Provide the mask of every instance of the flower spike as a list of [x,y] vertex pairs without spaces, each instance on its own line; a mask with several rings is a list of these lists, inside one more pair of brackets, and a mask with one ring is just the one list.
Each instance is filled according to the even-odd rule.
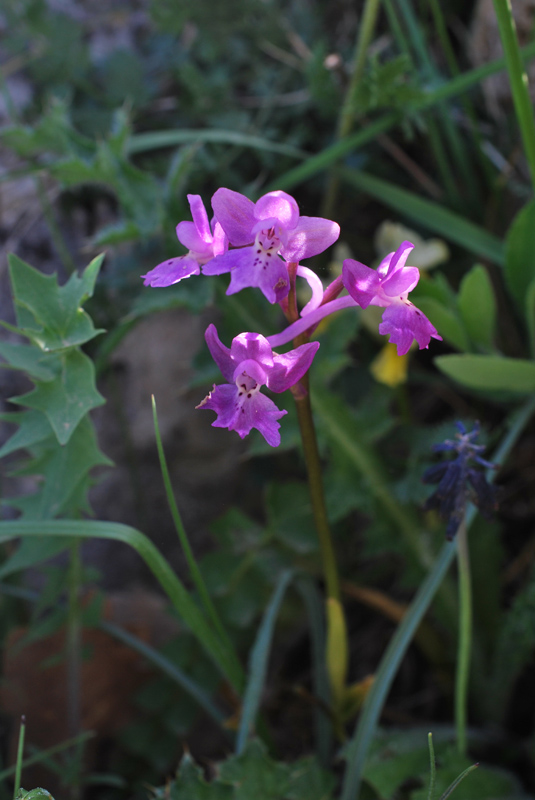
[[485,468],[494,468],[494,465],[481,457],[486,447],[475,443],[479,434],[479,422],[475,423],[472,431],[468,433],[462,422],[456,421],[458,432],[453,440],[448,439],[432,448],[436,452],[452,451],[457,454],[454,459],[438,463],[428,468],[422,478],[424,483],[438,484],[437,488],[427,500],[424,507],[428,509],[437,509],[441,517],[447,521],[446,536],[448,540],[453,539],[464,516],[467,501],[470,500],[477,506],[484,517],[488,519],[497,506],[496,488],[487,482],[484,474],[479,470],[475,469],[471,462]]

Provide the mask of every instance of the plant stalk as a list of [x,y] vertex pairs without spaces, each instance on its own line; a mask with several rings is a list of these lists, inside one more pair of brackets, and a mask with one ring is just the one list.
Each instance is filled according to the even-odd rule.
[[459,632],[457,664],[455,686],[455,716],[457,739],[458,754],[465,756],[467,747],[467,700],[471,653],[472,623],[472,597],[468,540],[466,522],[462,521],[457,534],[457,551],[459,594]]

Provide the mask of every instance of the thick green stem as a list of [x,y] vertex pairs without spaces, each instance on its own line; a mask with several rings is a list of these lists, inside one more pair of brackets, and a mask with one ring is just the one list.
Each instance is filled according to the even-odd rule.
[[535,122],[526,71],[523,66],[511,4],[510,0],[494,0],[494,6],[505,56],[506,64],[512,91],[515,110],[531,175],[532,185],[535,189]]
[[459,633],[457,665],[455,687],[455,714],[458,752],[462,755],[466,755],[467,743],[467,700],[471,652],[472,622],[472,600],[470,568],[467,528],[464,520],[457,533],[457,549],[459,596]]

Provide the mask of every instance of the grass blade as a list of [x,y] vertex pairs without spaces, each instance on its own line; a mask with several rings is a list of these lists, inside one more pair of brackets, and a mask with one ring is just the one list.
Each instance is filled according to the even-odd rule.
[[104,538],[125,543],[132,547],[140,555],[151,570],[184,622],[196,637],[203,648],[214,663],[235,689],[240,693],[244,682],[243,670],[233,650],[229,649],[221,640],[161,553],[145,535],[136,529],[119,523],[107,522],[67,520],[0,521],[0,544],[21,537],[33,537],[52,536],[82,538]]
[[[41,751],[25,759],[21,763],[22,769],[41,762],[58,753],[82,743],[89,739],[94,738],[96,734],[91,731],[86,731],[73,738],[64,741],[45,750]],[[4,780],[12,775],[16,773],[17,765],[15,765],[0,771],[0,781]]]
[[222,728],[225,720],[224,714],[216,707],[203,689],[189,676],[177,667],[174,663],[148,644],[122,627],[106,621],[102,621],[98,624],[99,628],[142,655],[152,664],[178,684],[189,696],[193,698],[204,711]]
[[505,263],[505,249],[502,241],[475,224],[435,202],[420,197],[414,193],[382,179],[356,170],[346,169],[340,171],[341,177],[358,190],[363,191],[404,215],[416,221],[423,226],[462,246],[479,257],[483,257],[500,266]]
[[246,134],[241,132],[215,129],[181,129],[177,130],[156,131],[132,135],[126,144],[126,153],[130,155],[157,149],[178,146],[189,143],[204,143],[225,144],[273,152],[293,158],[301,159],[308,155],[303,151],[290,145],[271,141],[263,137]]
[[162,476],[168,503],[175,527],[194,583],[206,612],[219,635],[229,648],[233,647],[212,601],[201,573],[194,556],[175,500],[160,432],[159,428],[155,398],[152,395],[152,408],[156,442]]
[[293,575],[292,571],[287,570],[282,573],[266,610],[257,634],[250,656],[248,680],[244,695],[242,714],[236,742],[236,754],[241,754],[245,747],[249,733],[257,714],[260,703],[262,690],[264,685],[268,661],[276,618],[286,590]]

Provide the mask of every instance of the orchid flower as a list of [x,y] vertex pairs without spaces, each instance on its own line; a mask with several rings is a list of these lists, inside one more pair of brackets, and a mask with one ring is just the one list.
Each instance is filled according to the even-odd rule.
[[405,266],[409,254],[414,247],[410,242],[404,241],[396,251],[390,254],[382,260],[377,270],[373,270],[361,263],[352,259],[346,259],[343,263],[343,282],[346,289],[359,306],[363,308],[373,305],[385,308],[378,333],[391,336],[389,341],[397,345],[399,355],[405,355],[415,338],[420,349],[427,348],[431,337],[443,340],[426,316],[408,300],[408,294],[417,285],[420,276],[418,268]]
[[279,419],[288,412],[278,409],[274,402],[259,391],[264,384],[271,390],[278,393],[285,391],[298,382],[308,370],[319,347],[318,342],[304,344],[283,355],[275,354],[265,337],[256,333],[243,333],[233,339],[230,350],[220,342],[215,325],[209,325],[205,337],[211,354],[223,375],[229,383],[215,386],[205,399],[196,407],[210,409],[216,412],[217,418],[211,425],[236,431],[242,439],[256,427],[272,447],[280,445]]
[[193,222],[183,221],[177,225],[176,232],[179,242],[188,249],[188,254],[167,260],[158,265],[143,276],[145,286],[158,287],[167,287],[193,275],[199,275],[201,266],[216,256],[225,252],[228,248],[228,241],[223,230],[217,221],[213,220],[211,229],[206,211],[200,195],[187,195],[191,211]]
[[298,206],[294,198],[282,191],[275,191],[266,194],[254,203],[243,195],[222,187],[213,196],[212,205],[216,218],[233,246],[240,249],[232,250],[214,258],[203,267],[203,274],[212,276],[231,272],[231,281],[226,294],[233,294],[247,287],[259,287],[270,303],[281,302],[289,293],[289,279],[286,265],[280,257],[288,262],[297,262],[301,259],[321,253],[338,238],[340,230],[338,224],[322,218],[300,216]]

